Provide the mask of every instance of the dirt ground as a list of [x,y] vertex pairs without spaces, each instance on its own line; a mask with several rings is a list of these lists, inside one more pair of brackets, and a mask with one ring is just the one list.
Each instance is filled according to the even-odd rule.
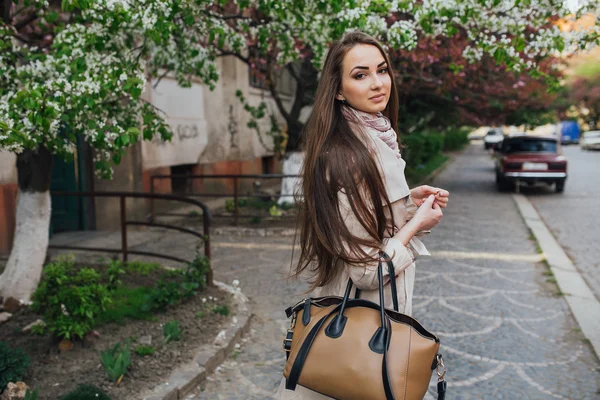
[[[154,321],[127,320],[122,324],[109,323],[96,329],[100,336],[92,340],[75,342],[72,350],[62,353],[58,352],[58,341],[49,335],[43,337],[22,333],[22,328],[40,317],[29,310],[18,311],[8,322],[0,325],[0,340],[6,341],[13,347],[21,347],[31,358],[31,364],[25,382],[32,388],[39,388],[39,400],[55,400],[71,391],[80,384],[91,384],[101,388],[115,400],[133,399],[139,393],[157,385],[166,379],[172,369],[180,364],[191,361],[197,348],[206,343],[212,342],[220,329],[224,328],[229,318],[211,311],[215,305],[230,305],[230,295],[215,288],[208,288],[186,302],[175,307],[169,308],[167,312],[156,314]],[[109,380],[100,362],[100,353],[120,341],[124,343],[129,338],[131,342],[131,354],[132,364],[128,373],[118,386]],[[182,340],[163,344],[163,324],[173,320],[178,320],[183,332]],[[141,340],[150,338],[156,350],[152,355],[141,357],[133,351]],[[208,300],[209,296],[218,300]],[[197,315],[203,310],[202,316]]]

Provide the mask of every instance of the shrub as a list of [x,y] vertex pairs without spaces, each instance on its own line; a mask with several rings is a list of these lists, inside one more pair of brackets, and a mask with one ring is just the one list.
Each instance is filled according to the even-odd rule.
[[62,258],[46,266],[42,280],[33,297],[32,309],[43,316],[49,331],[62,338],[69,339],[76,337],[81,338],[93,329],[98,315],[105,310],[110,301],[110,292],[106,285],[100,284],[100,275],[93,268],[85,268],[75,271],[73,258]]
[[121,342],[117,343],[112,349],[109,348],[101,353],[101,363],[105,370],[110,380],[118,384],[127,371],[131,364],[130,343],[127,339],[125,346],[121,349]]
[[422,134],[414,133],[404,137],[402,140],[405,147],[403,151],[403,157],[406,162],[408,166],[415,167],[423,163],[423,149],[425,144],[425,140]]
[[112,400],[105,392],[98,388],[94,386],[86,384],[81,384],[76,389],[62,397],[58,400]]
[[30,364],[30,358],[19,348],[12,348],[6,341],[0,341],[0,392],[4,391],[9,382],[13,382],[22,381]]
[[160,280],[150,296],[151,298],[150,300],[152,308],[163,311],[169,306],[178,304],[181,298],[180,289],[180,285],[176,282],[168,282]]
[[164,339],[164,343],[168,343],[172,341],[178,341],[181,339],[182,331],[179,326],[179,322],[174,320],[167,323],[163,326]]
[[188,264],[183,275],[185,282],[199,284],[198,289],[205,289],[207,281],[207,276],[210,270],[210,260],[205,256],[197,254],[193,261]]
[[149,345],[138,345],[134,350],[136,354],[143,357],[148,355],[152,355],[154,353],[155,349],[153,346]]
[[468,130],[460,128],[456,128],[450,130],[445,133],[444,142],[444,151],[451,151],[460,150],[464,146],[469,143],[468,134]]
[[120,260],[111,260],[109,264],[108,271],[108,277],[109,283],[108,288],[112,291],[120,287],[121,283],[120,277],[126,272]]

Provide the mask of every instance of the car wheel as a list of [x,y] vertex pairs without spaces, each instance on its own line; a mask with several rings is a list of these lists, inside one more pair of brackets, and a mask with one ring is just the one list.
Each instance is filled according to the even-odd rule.
[[565,181],[564,179],[555,182],[555,190],[557,193],[561,193],[564,191]]
[[510,182],[497,173],[496,176],[496,182],[497,190],[500,192],[506,192],[512,189],[512,186]]

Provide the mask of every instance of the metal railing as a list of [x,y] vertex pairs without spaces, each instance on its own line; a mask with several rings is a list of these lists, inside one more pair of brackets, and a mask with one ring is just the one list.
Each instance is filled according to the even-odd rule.
[[[155,181],[167,179],[228,179],[233,180],[233,193],[185,193],[189,196],[223,198],[228,198],[233,197],[234,208],[233,213],[234,225],[238,225],[239,217],[248,217],[250,216],[240,215],[239,210],[239,202],[240,198],[260,198],[267,195],[263,193],[251,194],[240,194],[239,186],[240,180],[247,179],[257,179],[262,180],[292,178],[299,178],[301,175],[269,174],[179,174],[171,175],[153,175],[150,179],[150,192],[155,194]],[[151,212],[150,221],[154,221],[157,215],[154,202],[155,201],[151,200]],[[294,197],[294,194],[269,194],[269,196],[278,198],[285,197]],[[172,216],[181,214],[167,213],[162,215],[168,215]]]
[[[145,251],[133,250],[128,248],[127,226],[142,226],[155,227],[179,231],[185,233],[192,235],[203,241],[204,245],[204,255],[209,259],[211,258],[210,235],[210,230],[211,216],[209,208],[201,202],[197,200],[185,197],[163,194],[128,192],[51,192],[51,196],[90,197],[119,198],[120,210],[121,249],[119,249],[79,246],[57,245],[50,245],[48,248],[64,250],[93,251],[121,254],[123,262],[127,262],[129,254],[153,257],[170,260],[183,263],[189,263],[193,260],[186,260],[175,256]],[[126,200],[129,198],[138,198],[154,200],[163,200],[176,201],[191,204],[197,206],[202,209],[203,221],[203,233],[183,227],[150,221],[131,221],[127,219],[127,213]],[[213,272],[211,266],[207,275],[207,284],[212,286],[213,282]]]

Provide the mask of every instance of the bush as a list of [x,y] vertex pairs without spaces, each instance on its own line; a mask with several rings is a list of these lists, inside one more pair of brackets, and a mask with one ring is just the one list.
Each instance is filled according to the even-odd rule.
[[76,337],[82,338],[86,334],[92,330],[99,314],[106,310],[107,305],[111,302],[109,289],[104,285],[100,283],[100,275],[93,268],[85,268],[75,271],[73,258],[61,258],[55,262],[47,265],[44,269],[42,281],[33,296],[32,309],[43,316],[49,331],[62,338],[69,339]]
[[406,162],[408,166],[415,167],[423,163],[423,149],[425,145],[425,140],[422,134],[414,133],[403,137],[402,141],[405,148],[403,151],[403,157]]
[[203,290],[206,286],[207,282],[207,277],[210,270],[210,260],[206,256],[202,256],[197,254],[193,261],[189,263],[184,273],[184,282],[191,283],[195,283],[199,285],[198,288]]
[[181,298],[180,289],[180,285],[176,282],[167,282],[160,280],[150,296],[151,308],[162,311],[166,310],[167,307],[178,304]]
[[469,131],[466,129],[460,128],[456,128],[450,130],[445,133],[444,142],[444,151],[452,151],[459,150],[467,144],[469,143],[468,135]]
[[30,364],[30,358],[19,348],[12,348],[6,341],[0,341],[0,392],[4,391],[9,382],[13,382],[22,381]]
[[121,348],[121,342],[117,343],[112,349],[109,348],[101,353],[101,363],[105,370],[110,380],[118,383],[126,373],[131,364],[130,344],[128,340],[123,348]]
[[60,398],[59,400],[111,400],[111,398],[104,392],[100,389],[91,385],[83,384],[78,386],[75,390]]

